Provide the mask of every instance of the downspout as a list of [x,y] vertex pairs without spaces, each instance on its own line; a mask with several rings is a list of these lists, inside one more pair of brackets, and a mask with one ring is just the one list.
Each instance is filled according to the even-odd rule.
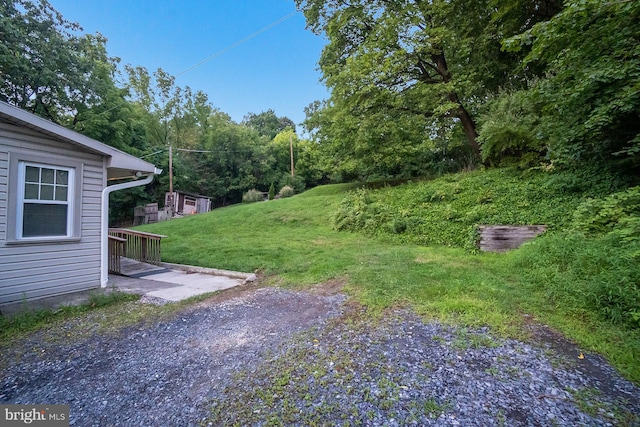
[[101,266],[100,283],[102,288],[107,287],[108,281],[108,225],[109,203],[109,196],[112,192],[139,186],[147,185],[152,182],[156,174],[159,174],[163,171],[155,168],[154,173],[150,173],[147,177],[141,180],[136,180],[110,186],[106,186],[102,191],[101,200],[102,198],[101,225]]

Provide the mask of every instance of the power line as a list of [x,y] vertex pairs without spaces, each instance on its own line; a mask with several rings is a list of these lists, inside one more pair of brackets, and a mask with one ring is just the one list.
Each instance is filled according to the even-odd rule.
[[[299,11],[297,10],[275,21],[263,28],[230,45],[192,66],[175,75],[176,78],[202,65],[219,56],[220,56],[238,46],[245,43],[263,33],[285,21],[299,13]],[[128,102],[122,102],[98,114],[105,114],[127,103]]]
[[210,150],[200,150],[186,149],[176,148],[177,151],[189,152],[198,153],[212,153],[216,151]]
[[297,10],[273,22],[267,26],[238,41],[219,51],[215,53],[207,58],[192,66],[179,73],[175,76],[176,78],[196,68],[217,57],[242,44],[254,38],[264,32],[276,26],[290,18],[299,13],[299,11]]
[[140,159],[148,157],[153,155],[158,154],[162,152],[167,151],[167,149],[163,149],[158,151],[157,151],[153,153],[147,154],[143,156],[139,157]]
[[[208,153],[229,154],[233,154],[246,153],[246,150],[228,150],[224,149],[210,150],[202,150],[186,149],[173,147],[173,150],[178,151],[192,153]],[[159,150],[152,153],[141,156],[138,157],[141,159],[158,154],[169,151],[169,148],[164,148],[166,149]]]

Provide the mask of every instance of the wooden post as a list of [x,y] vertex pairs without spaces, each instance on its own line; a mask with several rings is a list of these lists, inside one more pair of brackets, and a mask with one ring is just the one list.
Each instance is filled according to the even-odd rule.
[[172,161],[172,147],[170,144],[169,151],[169,202],[169,206],[171,210],[172,213],[175,212],[174,205],[175,205],[174,201],[173,182]]

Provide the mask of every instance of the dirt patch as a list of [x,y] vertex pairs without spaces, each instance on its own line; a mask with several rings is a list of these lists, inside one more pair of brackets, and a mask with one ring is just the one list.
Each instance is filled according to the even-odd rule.
[[347,283],[347,279],[333,279],[326,282],[319,284],[314,285],[304,288],[304,291],[315,295],[324,296],[328,296],[340,294],[342,293]]

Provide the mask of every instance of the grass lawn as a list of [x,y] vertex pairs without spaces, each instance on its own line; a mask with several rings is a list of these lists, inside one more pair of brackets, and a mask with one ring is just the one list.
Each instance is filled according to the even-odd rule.
[[164,261],[249,272],[261,270],[272,283],[287,287],[297,287],[324,282],[332,279],[345,281],[345,290],[375,313],[396,305],[407,305],[426,318],[466,325],[488,325],[502,335],[524,338],[526,334],[524,314],[531,314],[538,321],[556,328],[585,349],[601,353],[628,378],[640,383],[640,334],[635,330],[628,330],[607,323],[588,313],[576,311],[550,301],[546,293],[529,283],[509,260],[510,254],[471,253],[461,248],[418,246],[389,235],[373,236],[360,233],[334,231],[330,219],[352,185],[336,185],[317,188],[291,198],[222,208],[208,213],[140,227],[140,230],[167,235],[162,244]]

